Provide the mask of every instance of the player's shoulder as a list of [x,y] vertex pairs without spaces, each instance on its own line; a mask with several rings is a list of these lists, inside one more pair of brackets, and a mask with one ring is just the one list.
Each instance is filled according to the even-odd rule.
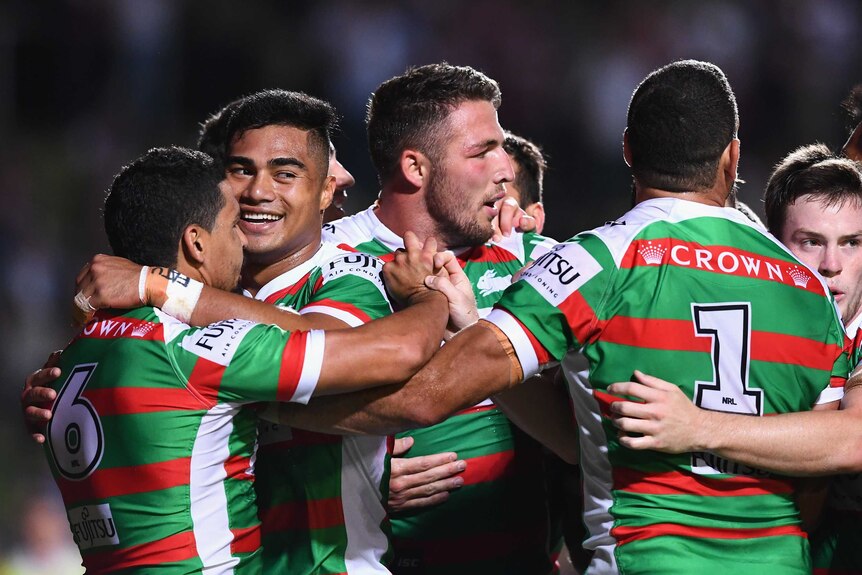
[[381,275],[384,261],[377,257],[357,250],[348,246],[328,242],[324,242],[321,247],[321,251],[318,264],[324,283],[347,276],[358,277],[382,285]]
[[323,232],[323,240],[338,244],[342,244],[353,245],[373,239],[378,220],[374,215],[371,207],[356,214],[350,215],[324,224],[322,228]]

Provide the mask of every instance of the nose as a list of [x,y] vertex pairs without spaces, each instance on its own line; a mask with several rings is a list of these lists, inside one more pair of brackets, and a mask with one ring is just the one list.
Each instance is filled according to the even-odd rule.
[[498,151],[500,157],[495,176],[494,183],[499,185],[505,183],[514,181],[514,172],[512,163],[510,157],[501,147]]
[[249,179],[239,190],[238,199],[242,202],[256,204],[274,200],[274,194],[270,178],[264,172],[259,172]]
[[823,252],[822,258],[819,264],[818,269],[822,276],[829,278],[836,276],[841,273],[843,266],[838,246],[826,246]]
[[330,175],[334,176],[336,181],[336,191],[342,191],[350,188],[355,184],[355,180],[351,173],[347,170],[341,162],[336,159],[330,162]]

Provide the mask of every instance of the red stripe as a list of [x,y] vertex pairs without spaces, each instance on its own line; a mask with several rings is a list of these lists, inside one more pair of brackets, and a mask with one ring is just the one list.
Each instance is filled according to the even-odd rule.
[[283,298],[287,296],[296,294],[305,284],[310,275],[310,271],[292,285],[277,291],[273,293],[264,299],[265,302],[271,304],[276,304]]
[[460,475],[464,481],[464,485],[472,485],[494,481],[512,474],[515,470],[515,457],[514,450],[508,450],[500,452],[472,458],[465,458],[466,468]]
[[767,477],[759,478],[738,475],[719,478],[677,471],[661,473],[651,473],[628,468],[615,467],[613,473],[614,490],[651,495],[691,495],[717,497],[724,496],[754,496],[793,493],[793,487],[789,481]]
[[273,507],[261,510],[262,529],[264,535],[275,532],[294,530],[305,531],[315,529],[324,529],[344,524],[344,516],[340,497],[314,500],[289,502]]
[[483,263],[487,262],[494,263],[505,263],[518,260],[517,256],[511,252],[495,245],[488,246],[486,245],[481,245],[467,251],[456,257],[463,267],[468,263]]
[[595,312],[587,302],[579,291],[575,291],[559,305],[559,310],[563,312],[568,322],[577,341],[583,345],[589,342],[598,335],[599,331],[597,328],[598,324]]
[[190,388],[196,391],[203,399],[210,408],[214,406],[218,403],[218,393],[221,381],[225,371],[225,366],[216,363],[205,358],[199,357],[196,362],[188,381]]
[[726,528],[702,527],[665,523],[636,527],[617,526],[611,529],[611,535],[617,539],[619,545],[623,545],[633,541],[647,539],[662,536],[675,536],[710,539],[747,539],[778,536],[797,536],[807,538],[807,534],[795,525],[781,526],[765,528],[738,528],[734,529]]
[[291,333],[283,351],[282,359],[278,381],[278,388],[276,396],[276,401],[288,402],[292,399],[299,383],[305,359],[305,355],[308,332],[299,331]]
[[151,542],[115,550],[81,554],[88,574],[97,574],[146,565],[158,566],[164,563],[184,561],[198,556],[193,532],[187,531]]
[[487,405],[481,405],[475,406],[459,411],[451,417],[458,415],[464,415],[483,412],[498,409],[496,405],[492,404]]
[[835,388],[844,387],[847,379],[848,378],[836,376],[832,376],[830,379],[830,387]]
[[231,529],[234,538],[230,546],[231,554],[246,553],[251,553],[261,547],[261,526],[258,524],[252,527],[246,528]]
[[82,329],[77,338],[86,339],[114,339],[121,338],[164,341],[164,328],[163,324],[145,320],[125,317],[115,313],[97,312],[94,316]]
[[303,308],[312,307],[326,307],[348,313],[360,320],[363,324],[371,321],[371,317],[361,309],[350,303],[327,298],[321,300],[310,302]]
[[70,505],[81,501],[106,499],[112,497],[155,491],[188,484],[190,480],[190,456],[167,461],[136,466],[129,466],[103,469],[99,469],[82,481],[71,481],[58,477],[57,482],[66,504]]
[[[780,283],[821,295],[826,296],[823,286],[805,266],[789,261],[772,258],[728,246],[706,246],[673,238],[656,238],[647,240],[636,240],[630,244],[621,262],[621,268],[631,268],[641,266],[671,266],[687,268],[724,275],[755,278]],[[661,254],[661,261],[657,263],[647,263],[643,255],[644,251]],[[804,285],[796,285],[791,274],[795,274],[804,281]],[[749,261],[749,268],[744,264]],[[754,265],[759,263],[755,270]]]
[[237,455],[230,455],[224,464],[227,478],[242,480],[254,480],[254,475],[250,457],[246,457]]
[[[644,348],[709,353],[712,347],[712,338],[695,335],[693,320],[639,318],[623,316],[616,316],[602,324],[601,339],[605,342]],[[759,361],[796,365],[816,369],[831,370],[834,361],[843,350],[840,346],[821,342],[798,336],[765,331],[751,331],[751,359]]]
[[100,416],[122,415],[171,411],[189,411],[210,409],[211,405],[205,405],[200,397],[184,388],[162,388],[123,387],[103,389],[86,389],[83,394],[93,405]]

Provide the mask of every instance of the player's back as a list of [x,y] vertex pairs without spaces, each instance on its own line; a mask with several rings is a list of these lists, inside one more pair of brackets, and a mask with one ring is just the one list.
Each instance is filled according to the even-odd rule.
[[[592,535],[586,546],[596,548],[595,572],[711,572],[729,556],[747,572],[806,572],[808,559],[790,481],[704,453],[672,455],[626,450],[619,445],[607,408],[614,399],[604,392],[609,384],[631,378],[634,368],[678,384],[698,405],[710,409],[758,416],[810,409],[815,403],[841,397],[829,384],[842,382],[847,366],[839,320],[822,281],[765,232],[731,210],[672,199],[645,201],[617,221],[574,238],[538,261],[504,297],[500,306],[516,317],[538,344],[515,344],[524,365],[532,347],[536,363],[562,358],[579,422],[587,504],[586,521]],[[581,348],[591,365],[588,373],[575,374],[565,356]]]
[[55,383],[59,393],[48,429],[48,459],[66,505],[72,532],[89,574],[129,569],[175,573],[198,573],[205,567],[215,568],[214,572],[259,572],[259,528],[253,490],[251,467],[257,417],[239,405],[219,402],[187,385],[189,379],[203,377],[199,370],[213,370],[213,362],[198,362],[198,355],[169,352],[166,341],[188,327],[149,307],[123,312],[99,312],[65,350],[61,360],[62,378]]

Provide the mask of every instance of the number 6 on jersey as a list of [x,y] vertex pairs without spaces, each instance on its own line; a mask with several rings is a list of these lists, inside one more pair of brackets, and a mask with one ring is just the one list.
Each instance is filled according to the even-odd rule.
[[80,396],[96,368],[97,363],[76,365],[60,390],[54,405],[52,419],[48,422],[47,433],[48,447],[57,468],[64,477],[71,480],[80,480],[90,475],[101,460],[104,450],[104,441],[102,427],[98,414],[89,400]]

